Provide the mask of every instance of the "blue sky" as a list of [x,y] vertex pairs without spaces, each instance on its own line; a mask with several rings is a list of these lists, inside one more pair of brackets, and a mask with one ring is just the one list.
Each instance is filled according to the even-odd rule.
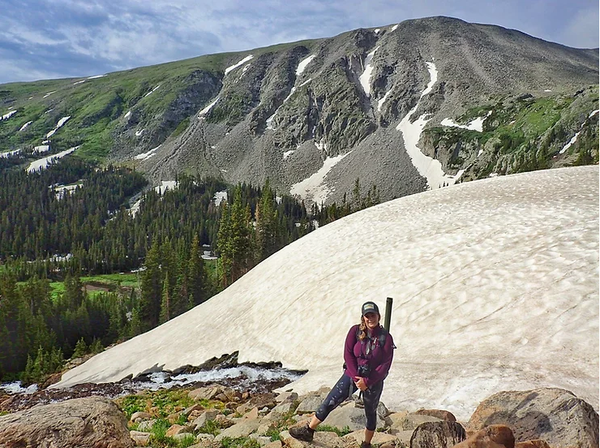
[[442,15],[460,18],[468,22],[492,24],[519,30],[539,38],[579,48],[597,48],[599,44],[599,4],[597,0],[291,0],[211,0],[0,0],[0,83],[55,78],[89,76],[136,67],[184,59],[205,54],[253,49],[257,47],[309,38],[328,37],[357,28],[383,26],[414,18]]

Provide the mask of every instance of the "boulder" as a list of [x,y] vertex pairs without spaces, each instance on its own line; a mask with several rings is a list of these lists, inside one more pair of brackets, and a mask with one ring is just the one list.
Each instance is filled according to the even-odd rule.
[[296,410],[296,413],[300,414],[305,413],[312,413],[316,411],[327,396],[328,392],[308,394],[301,398],[299,405]]
[[502,425],[491,425],[473,434],[461,443],[457,444],[454,448],[515,448],[515,438],[513,432],[508,426]]
[[279,403],[296,401],[298,399],[298,395],[296,392],[290,391],[286,391],[281,393],[276,396],[276,401]]
[[545,388],[527,391],[506,391],[495,394],[480,403],[468,423],[468,430],[477,431],[487,426],[497,424],[510,426],[517,441],[523,441],[539,439],[545,441],[554,448],[565,448],[569,447],[584,448],[597,448],[599,444],[598,415],[590,404],[578,398],[572,393],[566,390],[555,388]]
[[[379,446],[388,443],[397,441],[397,437],[393,435],[380,432],[375,432],[371,444]],[[364,428],[362,430],[358,430],[344,436],[343,439],[356,441],[359,445],[364,439],[364,433],[365,435]]]
[[[364,429],[366,424],[366,418],[364,408],[356,407],[355,402],[346,402],[341,405],[332,411],[323,422],[323,424],[340,429],[347,427],[352,431]],[[381,429],[385,427],[385,421],[378,417],[377,422],[377,428]]]
[[149,420],[145,420],[141,421],[138,425],[137,430],[141,432],[150,432],[152,429],[157,420],[158,419],[151,419]]
[[206,400],[210,400],[215,399],[218,395],[223,393],[224,389],[223,386],[216,385],[212,386],[204,387],[193,390],[188,393],[188,396],[192,399],[197,401],[205,399]]
[[168,428],[165,435],[168,437],[174,437],[175,435],[182,434],[190,434],[193,430],[194,429],[190,426],[186,426],[177,424],[174,424]]
[[132,414],[130,420],[131,421],[135,423],[138,423],[143,420],[148,420],[153,418],[153,415],[147,412],[146,412],[139,411]]
[[413,413],[419,415],[426,415],[430,416],[435,417],[441,420],[455,422],[456,420],[455,416],[451,412],[443,410],[431,409],[420,409]]
[[411,413],[393,413],[388,416],[390,423],[390,432],[393,433],[401,431],[413,431],[420,425],[424,423],[431,422],[438,422],[443,420],[436,417],[426,415],[422,415]]
[[270,420],[277,420],[289,413],[295,409],[295,405],[293,401],[283,401],[272,409],[266,418]]
[[261,422],[258,418],[254,420],[244,420],[224,430],[219,434],[215,437],[215,441],[219,441],[226,437],[232,438],[247,437],[252,433],[257,430]]
[[219,415],[217,410],[212,409],[206,411],[199,416],[194,420],[192,424],[196,430],[200,429],[202,427],[208,422],[216,419],[217,415]]
[[434,422],[427,422],[420,425],[414,430],[410,440],[410,448],[444,448],[453,446],[465,440],[466,438],[466,431],[459,423],[447,421],[436,421]]
[[151,433],[140,431],[130,431],[130,436],[134,442],[136,447],[137,446],[149,446],[150,442]]
[[87,397],[34,407],[29,409],[0,417],[0,446],[4,448],[31,447],[74,448],[80,447],[111,448],[132,448],[134,444],[127,427],[127,418],[111,400],[101,397]]

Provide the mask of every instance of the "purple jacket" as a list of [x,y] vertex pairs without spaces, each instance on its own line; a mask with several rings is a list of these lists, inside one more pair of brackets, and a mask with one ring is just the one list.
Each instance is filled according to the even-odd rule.
[[[350,328],[345,341],[344,356],[346,367],[345,374],[354,380],[358,375],[358,366],[368,365],[370,368],[370,374],[365,380],[368,387],[384,379],[387,375],[391,365],[393,357],[393,348],[394,346],[392,336],[388,333],[383,347],[380,346],[378,337],[381,331],[384,331],[381,326],[375,329],[371,335],[371,338],[366,338],[361,342],[357,337],[357,333],[359,325],[355,325]],[[368,349],[371,344],[371,350]]]

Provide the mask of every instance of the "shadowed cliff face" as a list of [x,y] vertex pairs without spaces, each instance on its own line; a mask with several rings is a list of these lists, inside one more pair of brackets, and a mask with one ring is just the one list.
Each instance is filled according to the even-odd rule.
[[[496,26],[470,24],[457,19],[436,17],[402,22],[375,29],[358,29],[335,37],[274,46],[241,53],[220,54],[111,74],[101,78],[31,83],[26,93],[21,85],[7,85],[0,102],[17,109],[17,115],[0,123],[0,136],[6,136],[5,150],[37,143],[62,115],[72,117],[51,140],[56,151],[81,144],[80,153],[133,163],[155,181],[172,180],[182,171],[222,177],[228,181],[261,184],[268,178],[279,191],[292,191],[314,202],[340,201],[344,193],[351,192],[357,177],[366,188],[375,184],[384,200],[466,180],[564,165],[598,163],[598,98],[598,51],[573,49]],[[425,174],[423,163],[435,165],[441,184]],[[428,158],[420,164],[410,152],[419,151]],[[26,121],[33,121],[25,132],[17,132]],[[156,148],[151,157],[134,158]],[[562,151],[577,133],[577,139]],[[479,120],[479,128],[471,126]]]

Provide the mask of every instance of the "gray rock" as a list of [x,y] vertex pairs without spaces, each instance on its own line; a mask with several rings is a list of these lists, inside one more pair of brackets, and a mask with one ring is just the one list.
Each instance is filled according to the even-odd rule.
[[148,432],[138,431],[130,431],[130,436],[133,441],[134,441],[136,446],[148,446],[150,442],[150,438],[152,434]]
[[311,413],[316,411],[326,397],[328,393],[321,393],[319,394],[308,394],[304,397],[299,398],[301,399],[299,406],[296,410],[296,413],[300,414],[305,413]]
[[[328,425],[340,429],[347,427],[352,431],[365,428],[366,422],[366,418],[364,408],[356,407],[354,402],[350,402],[344,403],[332,411],[323,422],[324,425]],[[378,417],[377,422],[377,428],[382,430],[385,426],[385,421]]]
[[211,409],[206,411],[194,420],[192,424],[196,430],[204,426],[207,422],[212,421],[216,419],[217,415],[219,415],[218,411],[213,409]]
[[478,431],[489,425],[507,425],[512,429],[516,440],[521,441],[540,439],[546,441],[550,446],[559,448],[564,447],[597,448],[599,443],[599,434],[598,430],[599,418],[598,414],[590,404],[578,398],[572,393],[566,390],[555,388],[544,388],[526,391],[508,391],[495,394],[480,403],[468,423],[468,430],[473,431]]
[[410,448],[444,448],[453,446],[461,442],[466,439],[466,431],[459,423],[447,421],[438,421],[436,422],[427,422],[420,425],[414,430],[410,440]]
[[224,437],[235,438],[242,437],[246,437],[257,430],[261,423],[261,421],[257,419],[253,420],[244,420],[228,428],[223,430],[220,434],[215,437],[215,441],[221,441]]
[[130,436],[126,418],[116,405],[108,399],[99,397],[89,397],[69,400],[57,403],[34,407],[26,410],[0,417],[0,446],[6,447],[29,446],[51,446],[55,448],[62,448],[108,446],[112,448],[130,448],[134,446],[134,442]]
[[138,431],[144,432],[148,432],[152,430],[152,428],[156,421],[156,419],[149,419],[151,420],[147,420],[141,421],[138,425]]

